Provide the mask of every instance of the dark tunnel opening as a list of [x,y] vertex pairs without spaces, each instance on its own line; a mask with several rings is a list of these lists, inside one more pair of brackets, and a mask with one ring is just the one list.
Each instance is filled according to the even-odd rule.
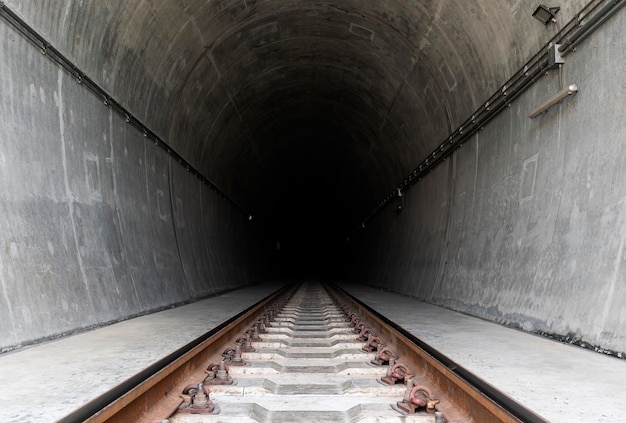
[[373,207],[376,194],[371,185],[376,176],[368,164],[376,135],[375,119],[358,88],[343,85],[333,77],[333,71],[318,70],[314,79],[320,85],[312,85],[308,79],[296,74],[294,80],[277,89],[270,86],[267,91],[258,93],[258,98],[266,100],[256,103],[256,108],[250,110],[250,134],[257,145],[266,147],[257,158],[259,164],[248,174],[254,177],[243,184],[241,193],[267,230],[274,244],[273,264],[270,273],[280,277],[295,278],[317,276],[338,279],[344,275],[346,260],[346,241],[365,209]]
[[[271,273],[292,278],[318,276],[339,278],[343,273],[342,264],[345,264],[346,242],[350,232],[346,229],[352,227],[358,217],[358,205],[355,192],[367,191],[367,187],[356,188],[350,166],[355,166],[344,157],[327,158],[328,153],[318,152],[308,154],[300,160],[291,158],[289,164],[282,166],[273,166],[279,179],[269,183],[267,206],[260,215],[269,226],[271,235],[275,241],[275,261]],[[328,134],[319,133],[320,137],[328,137]]]
[[[269,280],[321,275],[367,283],[487,319],[539,332],[569,334],[613,350],[624,350],[625,317],[613,299],[624,298],[623,171],[623,82],[614,71],[624,67],[623,14],[607,19],[623,2],[575,0],[560,6],[560,26],[539,24],[532,16],[533,5],[519,1],[459,0],[372,2],[285,0],[243,1],[69,1],[62,5],[8,0],[0,7],[0,91],[0,205],[4,218],[0,240],[0,332],[4,335],[0,347],[8,349]],[[548,61],[549,41],[575,32],[595,39],[575,46],[560,67],[540,70],[520,95],[510,101],[509,77],[529,73],[524,67],[530,57]],[[394,190],[418,167],[474,123],[475,113],[491,113],[495,94],[503,106],[486,125],[479,125],[461,145],[403,194],[400,214]],[[581,90],[532,120],[530,111],[572,82]],[[386,198],[390,204],[365,226],[361,225]],[[28,27],[17,28],[8,11],[13,11]],[[593,21],[594,35],[586,34],[585,20]],[[585,313],[574,312],[584,297]]]

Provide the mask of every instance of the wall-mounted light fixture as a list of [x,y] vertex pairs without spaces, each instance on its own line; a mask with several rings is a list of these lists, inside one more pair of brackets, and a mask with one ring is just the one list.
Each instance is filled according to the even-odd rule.
[[570,96],[578,92],[578,88],[576,84],[571,84],[540,105],[529,114],[529,118],[533,119],[553,106],[559,103],[569,96]]
[[559,11],[561,7],[550,7],[540,4],[537,8],[533,13],[532,16],[541,22],[545,25],[551,22],[556,22],[555,16]]

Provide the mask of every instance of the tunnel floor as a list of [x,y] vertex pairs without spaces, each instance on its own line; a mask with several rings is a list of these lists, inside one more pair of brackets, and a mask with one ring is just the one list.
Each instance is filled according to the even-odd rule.
[[[342,288],[380,313],[519,402],[553,422],[616,422],[625,420],[626,407],[621,394],[626,374],[626,362],[569,345],[559,343],[421,302],[414,299],[356,284],[344,284]],[[184,306],[137,318],[0,356],[0,373],[4,377],[0,389],[0,421],[13,423],[56,421],[142,370],[148,366],[278,289],[283,284],[275,282],[234,291]]]

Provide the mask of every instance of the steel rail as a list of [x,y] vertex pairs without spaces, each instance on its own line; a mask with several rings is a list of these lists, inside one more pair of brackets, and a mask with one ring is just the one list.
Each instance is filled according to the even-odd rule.
[[210,356],[217,354],[220,347],[236,334],[242,332],[264,309],[268,304],[288,291],[290,287],[286,286],[273,293],[153,364],[109,391],[91,401],[58,421],[58,423],[71,423],[88,422],[92,423],[113,422],[127,423],[132,422],[139,422],[146,416],[155,412],[167,415],[173,413],[182,401],[176,394],[170,395],[174,387],[179,385],[197,373],[202,374]]
[[426,374],[428,379],[439,382],[438,388],[445,393],[447,397],[453,398],[456,406],[464,407],[469,415],[477,422],[484,423],[504,422],[509,423],[548,423],[547,420],[500,391],[492,385],[471,372],[362,302],[334,284],[328,287],[344,300],[348,302],[368,323],[373,330],[384,334],[402,356],[402,360],[412,362],[414,368],[420,369]]
[[[213,363],[224,347],[229,345],[262,315],[266,314],[273,304],[290,295],[296,290],[297,286],[286,286],[279,290],[134,376],[110,391],[92,401],[59,421],[63,423],[85,422],[96,423],[132,422],[145,423],[160,422],[172,415],[183,402],[179,395],[184,387],[205,379],[207,363]],[[323,287],[338,303],[347,304],[373,332],[380,334],[385,345],[390,345],[401,356],[402,362],[410,365],[441,397],[441,402],[437,408],[444,416],[458,420],[461,415],[463,421],[477,423],[546,423],[545,419],[512,399],[433,348],[336,286],[330,284]]]

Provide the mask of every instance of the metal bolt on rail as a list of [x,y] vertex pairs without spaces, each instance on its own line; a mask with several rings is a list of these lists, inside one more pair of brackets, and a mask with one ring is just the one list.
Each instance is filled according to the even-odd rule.
[[369,353],[370,352],[378,351],[379,347],[383,344],[380,338],[373,334],[368,335],[367,343],[363,346],[362,350]]
[[353,313],[351,320],[351,325],[355,327],[359,324],[360,320],[360,319],[357,314]]
[[241,366],[245,366],[245,362],[242,357],[242,353],[241,348],[238,344],[235,348],[235,351],[231,365]]
[[235,344],[239,346],[240,346],[242,352],[255,352],[255,348],[251,345],[251,334],[246,332],[245,336],[239,337],[236,339]]
[[378,351],[378,346],[382,344],[383,342],[380,338],[373,333],[370,333],[365,341],[365,346],[364,344],[360,351],[367,352],[373,352]]
[[376,355],[374,359],[369,362],[369,364],[377,366],[381,366],[384,364],[383,363],[380,359],[380,354],[384,346],[381,342],[377,346],[376,351]]
[[418,409],[425,409],[427,413],[432,414],[436,413],[436,406],[440,401],[432,398],[432,394],[429,388],[423,385],[412,386],[413,384],[411,380],[410,387],[408,382],[407,386],[407,390],[403,399],[396,404],[399,409],[409,414],[415,414]]
[[219,380],[226,381],[230,378],[232,380],[228,373],[228,369],[224,362],[222,361],[221,361],[218,369],[216,372],[216,378]]
[[362,342],[364,342],[368,340],[370,335],[375,335],[375,334],[372,329],[366,326],[364,326],[361,330],[359,337],[357,337],[357,341]]
[[258,342],[262,340],[261,339],[259,335],[258,328],[255,324],[254,326],[247,330],[245,332],[246,335],[250,336],[250,340],[254,342]]
[[386,376],[382,377],[380,380],[385,384],[390,385],[394,385],[400,383],[404,383],[413,376],[411,369],[407,365],[400,363],[396,363],[388,368]]
[[[382,378],[380,379],[381,383],[385,383],[383,379],[387,378],[387,380],[391,380],[391,372],[395,365],[395,360],[391,359],[393,360],[390,360],[389,365],[386,371],[386,375]],[[395,384],[395,379],[394,382],[391,384]]]
[[271,321],[267,315],[264,315],[261,317],[261,321],[265,327],[272,327],[272,325]]
[[206,371],[207,376],[204,381],[204,385],[229,385],[233,384],[233,378],[228,374],[228,369],[223,360],[218,364],[211,363],[208,367]]
[[241,349],[239,345],[234,348],[227,348],[222,354],[223,360],[231,366],[244,366],[246,365],[245,361],[242,357],[241,353]]
[[183,390],[182,399],[183,397],[183,402],[179,407],[177,411],[179,413],[194,414],[215,414],[219,413],[219,409],[210,398],[210,390],[202,383],[189,385]]
[[375,359],[370,362],[376,366],[389,365],[393,365],[392,362],[395,362],[396,359],[399,358],[389,347],[382,345],[384,344],[379,344],[377,348],[377,354]]
[[409,402],[410,400],[410,393],[412,389],[414,386],[414,382],[412,378],[411,378],[406,381],[406,388],[402,402]]
[[362,332],[365,327],[366,327],[364,322],[363,321],[359,321],[356,325],[353,331],[355,332],[353,333],[358,333]]

